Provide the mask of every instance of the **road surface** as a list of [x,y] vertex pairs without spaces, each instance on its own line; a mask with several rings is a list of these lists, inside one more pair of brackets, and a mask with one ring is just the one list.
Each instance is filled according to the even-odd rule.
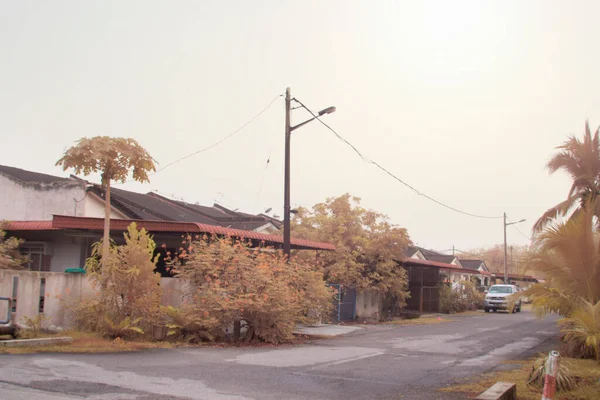
[[184,348],[120,354],[48,354],[0,356],[0,398],[5,400],[28,399],[50,400],[67,399],[149,400],[184,399],[236,400],[259,399],[460,399],[460,395],[436,392],[436,389],[466,377],[472,377],[500,366],[503,360],[522,358],[546,349],[554,343],[557,333],[554,318],[538,319],[530,312],[525,311],[519,314],[496,313],[456,318],[455,322],[430,325],[403,327],[388,325],[369,326],[350,336],[315,341],[307,345],[291,346],[243,348]]

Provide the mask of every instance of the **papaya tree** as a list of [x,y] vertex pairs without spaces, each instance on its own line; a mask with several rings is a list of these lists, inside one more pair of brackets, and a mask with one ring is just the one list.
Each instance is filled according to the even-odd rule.
[[155,161],[145,149],[135,140],[131,138],[116,138],[105,136],[95,136],[97,137],[79,139],[75,145],[65,151],[62,157],[55,164],[64,168],[62,170],[73,169],[76,174],[88,175],[92,173],[101,173],[101,185],[105,193],[105,215],[102,254],[109,254],[110,228],[110,195],[111,181],[125,182],[131,172],[134,180],[141,182],[149,182],[148,173],[156,170]]

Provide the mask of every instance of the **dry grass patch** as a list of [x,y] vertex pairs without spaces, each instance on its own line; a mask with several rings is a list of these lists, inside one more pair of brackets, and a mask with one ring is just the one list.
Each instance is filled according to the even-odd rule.
[[119,338],[114,340],[104,339],[93,334],[75,331],[68,331],[53,335],[40,335],[37,337],[51,337],[68,336],[73,338],[73,342],[68,344],[27,347],[5,348],[0,348],[0,354],[20,354],[43,353],[107,353],[128,352],[156,348],[170,348],[175,347],[175,343],[165,342],[135,341],[126,341]]
[[[513,364],[517,367],[513,370],[493,372],[476,377],[477,380],[464,383],[440,389],[439,390],[443,392],[451,392],[464,393],[472,398],[491,387],[495,382],[511,382],[517,384],[517,392],[519,400],[540,400],[542,393],[542,388],[527,385],[527,380],[533,364],[534,359],[529,360],[515,361],[508,361],[504,364]],[[555,400],[598,400],[600,397],[600,364],[593,360],[586,360],[567,358],[563,358],[560,362],[568,367],[574,377],[577,377],[578,385],[574,390],[563,392],[558,392],[555,397]]]

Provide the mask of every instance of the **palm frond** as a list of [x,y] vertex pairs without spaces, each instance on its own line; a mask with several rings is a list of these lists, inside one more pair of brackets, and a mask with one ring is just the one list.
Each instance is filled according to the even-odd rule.
[[570,209],[574,207],[579,199],[578,195],[568,198],[562,202],[547,210],[535,223],[533,227],[533,231],[539,232],[543,230],[549,223],[557,218],[557,217],[566,215]]

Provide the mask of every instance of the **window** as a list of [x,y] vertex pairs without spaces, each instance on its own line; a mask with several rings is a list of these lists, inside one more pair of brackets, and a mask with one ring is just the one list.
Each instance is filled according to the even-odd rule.
[[30,270],[37,271],[42,271],[43,267],[44,243],[26,243],[18,249],[21,254],[27,257],[27,265]]

